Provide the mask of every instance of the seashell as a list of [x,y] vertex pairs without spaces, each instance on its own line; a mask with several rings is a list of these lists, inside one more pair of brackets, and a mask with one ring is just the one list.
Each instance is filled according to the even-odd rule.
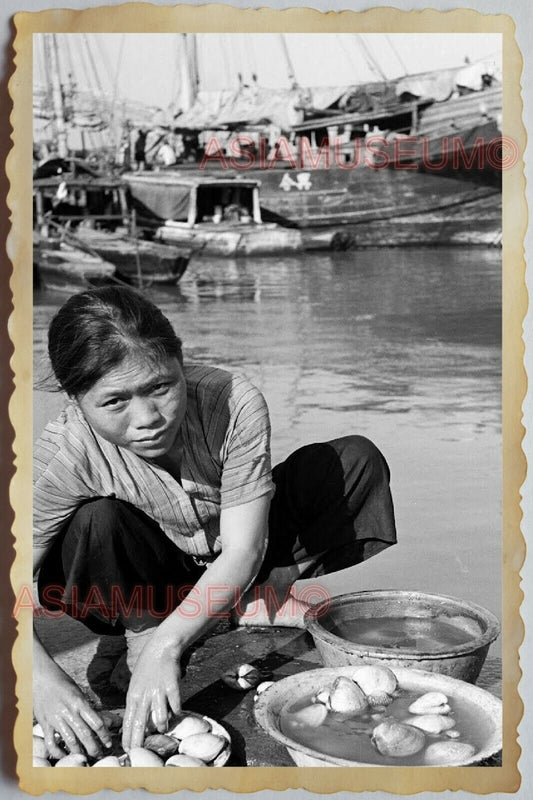
[[[449,714],[452,710],[450,704],[444,704],[440,706],[429,707],[424,711],[424,715],[442,715]],[[418,712],[419,715],[423,712]]]
[[207,763],[215,759],[227,744],[226,738],[212,733],[199,733],[188,736],[181,741],[179,747],[179,753],[197,758]]
[[371,740],[374,745],[382,755],[394,757],[404,757],[412,755],[423,749],[426,740],[424,733],[420,730],[411,726],[403,724],[391,719],[387,719],[382,722],[373,730]]
[[337,712],[356,715],[365,712],[368,708],[368,703],[365,695],[362,689],[353,681],[340,675],[336,680],[330,693],[328,706],[332,711]]
[[50,754],[43,738],[33,735],[33,756],[44,759],[48,759]]
[[197,758],[183,754],[175,754],[168,759],[165,764],[166,767],[204,767],[206,766],[205,762],[198,758]]
[[120,767],[122,766],[120,762],[118,757],[114,756],[106,756],[95,763],[92,767]]
[[325,705],[329,705],[330,690],[325,688],[320,690],[316,693],[312,699],[312,703],[320,703]]
[[371,695],[367,695],[367,701],[371,707],[385,707],[389,705],[393,702],[394,698],[393,696],[383,692]]
[[436,714],[431,715],[420,715],[405,719],[404,722],[409,725],[416,727],[428,733],[435,734],[439,734],[454,727],[456,723],[452,717]]
[[38,737],[44,739],[45,737],[43,729],[39,722],[33,726],[33,735],[34,737]]
[[451,739],[455,739],[460,738],[461,734],[460,731],[454,729],[450,729],[445,732],[446,736]]
[[430,692],[420,696],[410,705],[408,709],[410,713],[415,714],[442,713],[449,713],[447,712],[441,712],[439,708],[448,704],[448,697],[441,692]]
[[386,666],[376,665],[365,665],[358,669],[354,677],[354,681],[358,684],[368,698],[370,705],[388,705],[392,700],[392,696],[398,686],[398,681],[393,671]]
[[474,746],[468,743],[449,741],[440,741],[429,744],[424,754],[424,762],[429,765],[443,765],[460,764],[469,759],[475,754],[476,750]]
[[130,766],[135,767],[144,767],[163,766],[163,760],[154,752],[145,748],[137,747],[131,749],[128,754],[129,756]]
[[176,753],[178,749],[179,743],[177,739],[171,736],[163,734],[154,734],[145,738],[143,747],[155,753],[165,760]]
[[211,724],[206,719],[192,716],[187,716],[181,719],[172,729],[168,731],[168,735],[180,740],[187,738],[187,737],[195,734],[208,733],[211,731]]
[[248,664],[242,664],[237,667],[226,670],[221,676],[221,680],[228,686],[233,689],[244,691],[257,687],[262,681],[262,675],[256,668]]
[[55,767],[87,767],[88,765],[87,758],[84,754],[72,753],[56,761]]
[[319,727],[325,720],[328,714],[326,706],[320,703],[319,703],[306,706],[294,712],[290,712],[290,715],[289,719],[291,724],[297,727],[305,726],[312,727]]
[[51,765],[49,761],[45,758],[44,758],[37,756],[33,756],[33,767],[50,767]]

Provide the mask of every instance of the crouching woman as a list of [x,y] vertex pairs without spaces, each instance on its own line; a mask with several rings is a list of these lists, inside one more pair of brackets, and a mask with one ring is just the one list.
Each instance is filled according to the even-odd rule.
[[[69,400],[59,418],[48,424],[36,445],[34,475],[34,566],[42,605],[52,610],[62,609],[97,633],[126,635],[130,672],[123,732],[124,749],[141,745],[150,716],[163,732],[169,711],[180,710],[179,663],[184,651],[231,608],[236,622],[265,625],[301,625],[307,604],[293,593],[294,581],[333,572],[363,561],[396,541],[388,468],[382,455],[368,439],[356,436],[303,446],[271,471],[269,413],[261,393],[246,380],[218,368],[183,362],[181,342],[168,320],[155,305],[131,289],[108,287],[73,295],[56,314],[49,328],[49,354],[54,376]],[[61,756],[53,738],[56,731],[73,753],[83,749],[95,756],[109,741],[108,731],[72,679],[55,663],[36,635],[34,673],[34,709],[52,755]]]

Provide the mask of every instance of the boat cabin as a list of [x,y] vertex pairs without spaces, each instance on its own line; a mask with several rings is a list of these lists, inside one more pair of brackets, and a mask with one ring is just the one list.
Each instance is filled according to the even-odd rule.
[[127,199],[127,187],[121,180],[114,177],[57,174],[44,177],[35,177],[33,183],[34,211],[34,226],[43,233],[51,222],[61,226],[67,224],[71,227],[82,226],[111,230],[121,226],[129,226],[130,216]]
[[141,227],[159,226],[163,222],[170,222],[189,228],[198,226],[207,227],[213,226],[262,224],[259,196],[260,181],[252,179],[207,177],[183,174],[173,171],[162,172],[126,173],[123,178],[129,186],[131,203],[136,213],[137,224]]

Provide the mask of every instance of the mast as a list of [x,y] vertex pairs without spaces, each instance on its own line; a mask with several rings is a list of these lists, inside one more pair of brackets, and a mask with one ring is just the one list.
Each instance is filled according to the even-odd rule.
[[68,154],[67,134],[65,120],[63,97],[59,71],[59,58],[56,34],[51,34],[51,45],[50,49],[51,67],[52,96],[54,111],[55,132],[57,137],[58,155],[62,158],[66,158]]
[[285,37],[285,36],[282,32],[279,36],[279,38],[287,65],[287,69],[288,75],[291,85],[291,87],[295,88],[299,85],[296,79],[294,67],[290,56]]
[[179,34],[181,47],[179,49],[178,60],[179,86],[176,111],[188,111],[194,103],[198,92],[199,77],[198,72],[198,59],[196,38],[195,34]]

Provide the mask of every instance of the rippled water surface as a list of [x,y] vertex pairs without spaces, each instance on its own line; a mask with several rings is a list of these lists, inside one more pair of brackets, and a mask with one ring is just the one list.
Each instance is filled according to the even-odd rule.
[[[265,394],[271,410],[273,460],[278,461],[299,445],[356,432],[371,437],[390,461],[398,525],[399,544],[363,566],[323,580],[335,592],[379,588],[417,589],[440,592],[479,602],[500,616],[501,335],[501,252],[493,249],[427,249],[357,251],[278,258],[191,262],[179,288],[150,290],[149,295],[163,308],[184,340],[186,358],[245,372]],[[52,314],[62,301],[61,295],[39,294],[35,305],[35,351],[37,375],[44,369],[45,331]],[[35,421],[35,434],[58,406],[59,397],[38,392]]]

